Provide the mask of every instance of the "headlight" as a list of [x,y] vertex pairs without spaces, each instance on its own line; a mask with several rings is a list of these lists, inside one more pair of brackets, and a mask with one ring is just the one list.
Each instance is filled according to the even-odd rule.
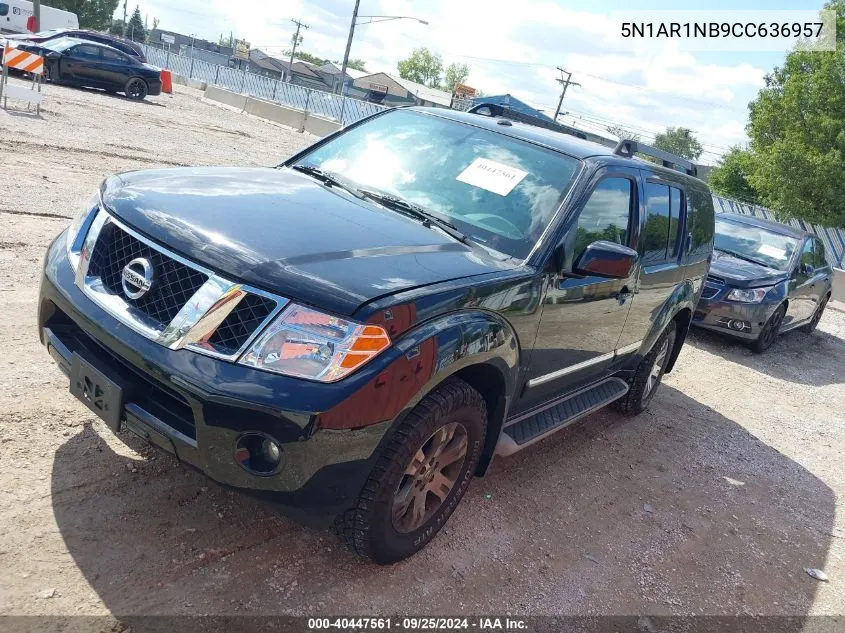
[[85,205],[78,210],[74,216],[66,234],[66,242],[67,250],[70,262],[75,271],[78,267],[82,247],[87,231],[82,230],[92,216],[94,211],[99,208],[100,200],[99,192],[95,192]]
[[325,382],[332,382],[340,379],[359,368],[391,345],[386,331],[379,326],[361,324],[329,315],[292,303],[266,328],[240,360],[241,364],[281,374]]
[[755,288],[753,289],[734,289],[730,291],[726,298],[728,300],[749,303],[759,303],[763,300],[770,288]]

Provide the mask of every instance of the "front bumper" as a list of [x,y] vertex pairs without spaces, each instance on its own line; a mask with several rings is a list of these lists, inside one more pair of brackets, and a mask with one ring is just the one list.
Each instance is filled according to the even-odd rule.
[[[727,290],[710,299],[700,299],[693,316],[692,325],[711,330],[743,340],[752,341],[757,339],[763,326],[778,306],[779,302],[766,302],[755,304],[730,301],[725,301],[722,295],[726,294]],[[742,329],[738,329],[740,324],[744,325]]]
[[[375,404],[370,410],[347,406],[351,396],[368,384],[366,375],[328,385],[281,376],[197,354],[186,349],[171,351],[121,324],[91,300],[76,286],[61,234],[48,250],[40,289],[38,322],[41,340],[61,369],[69,376],[73,354],[77,354],[124,389],[122,426],[208,475],[217,482],[257,494],[286,508],[292,516],[314,523],[314,517],[330,517],[350,507],[363,487],[393,420]],[[281,446],[281,463],[275,474],[263,476],[247,472],[235,459],[235,443],[244,433],[259,432],[273,437]]]

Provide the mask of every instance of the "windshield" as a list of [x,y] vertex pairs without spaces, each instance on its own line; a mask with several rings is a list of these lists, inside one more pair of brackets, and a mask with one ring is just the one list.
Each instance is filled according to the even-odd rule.
[[717,219],[714,249],[743,257],[771,268],[783,271],[787,269],[792,256],[799,244],[797,239],[758,227],[741,223]]
[[303,157],[298,164],[312,166],[339,176],[355,185],[397,196],[445,219],[473,240],[503,253],[520,258],[526,257],[550,221],[580,164],[576,159],[500,134],[414,111],[398,110],[383,115],[349,131]]

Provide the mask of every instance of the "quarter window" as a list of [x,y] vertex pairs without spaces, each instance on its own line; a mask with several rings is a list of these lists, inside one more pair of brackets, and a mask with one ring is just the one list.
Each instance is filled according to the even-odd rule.
[[580,214],[577,227],[574,248],[576,259],[591,242],[605,240],[627,246],[629,238],[629,224],[632,213],[634,197],[633,182],[626,178],[608,178],[599,183]]

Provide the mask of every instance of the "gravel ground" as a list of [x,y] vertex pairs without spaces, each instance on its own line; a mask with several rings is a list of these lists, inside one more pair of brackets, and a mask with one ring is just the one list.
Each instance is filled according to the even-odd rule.
[[[118,439],[67,393],[67,382],[38,343],[35,327],[37,283],[44,248],[105,175],[118,171],[169,165],[272,165],[311,140],[307,136],[203,102],[199,93],[186,89],[139,104],[99,93],[48,86],[42,117],[0,110],[0,144],[6,168],[0,184],[0,335],[4,348],[0,372],[0,614],[583,614],[842,614],[845,603],[845,517],[843,513],[845,434],[845,305],[831,305],[815,334],[787,334],[763,357],[708,333],[695,332],[648,411],[632,420],[606,410],[508,459],[497,459],[489,476],[475,481],[443,533],[418,557],[384,569],[346,554],[331,533],[302,528],[243,495],[222,488],[130,437]],[[805,568],[824,568],[831,582],[820,583],[803,572]]]

